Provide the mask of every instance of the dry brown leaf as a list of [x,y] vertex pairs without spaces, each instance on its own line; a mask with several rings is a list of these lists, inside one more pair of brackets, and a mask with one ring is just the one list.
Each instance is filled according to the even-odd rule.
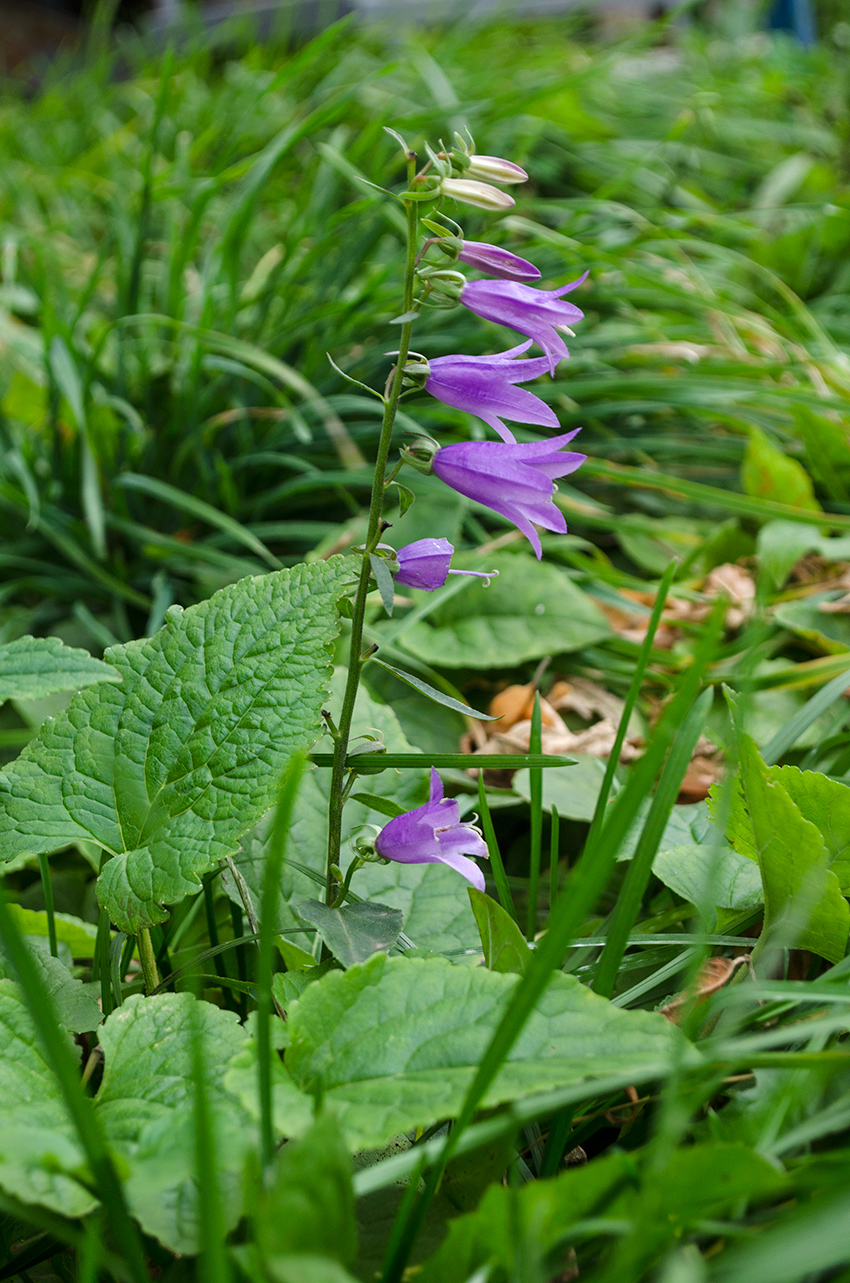
[[741,626],[752,614],[755,600],[756,590],[754,577],[748,570],[733,563],[725,563],[714,568],[705,579],[703,590],[708,598],[726,597],[730,603],[726,616],[726,624],[728,628],[735,629]]
[[[623,639],[638,643],[643,641],[649,626],[649,612],[655,603],[655,592],[630,589],[620,589],[620,596],[646,607],[646,611],[632,612],[600,600],[596,600],[614,630]],[[653,642],[656,649],[671,649],[683,634],[677,623],[690,622],[701,622],[709,612],[709,607],[703,602],[687,600],[668,595]]]
[[[527,685],[512,685],[499,692],[492,700],[487,711],[490,715],[499,719],[499,730],[507,730],[519,721],[530,720],[533,712],[536,687],[531,683]],[[555,726],[556,716],[549,702],[541,696],[541,726]]]
[[833,601],[823,601],[818,604],[818,608],[820,612],[832,614],[846,614],[850,613],[850,591],[842,597]]
[[671,1023],[678,1024],[681,1009],[693,999],[696,1006],[703,1002],[713,993],[724,987],[738,966],[750,963],[750,954],[745,954],[735,958],[712,957],[705,960],[701,966],[693,989],[680,993],[659,1011]]
[[572,711],[586,721],[591,721],[595,716],[618,723],[625,708],[625,702],[591,679],[576,677],[569,681],[559,681],[555,683],[549,693],[548,699],[553,709],[560,711]]

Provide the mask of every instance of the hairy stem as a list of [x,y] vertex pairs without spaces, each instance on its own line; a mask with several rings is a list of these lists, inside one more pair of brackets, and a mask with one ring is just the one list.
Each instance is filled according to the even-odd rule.
[[[329,827],[326,872],[326,901],[330,906],[336,898],[337,890],[330,866],[340,863],[340,855],[346,762],[355,702],[361,674],[363,626],[371,573],[369,555],[379,541],[381,518],[385,494],[385,475],[395,417],[402,388],[403,370],[409,350],[412,323],[408,321],[401,326],[399,349],[386,397],[371,494],[368,529],[358,586],[353,605],[347,679],[335,742],[329,805]],[[403,315],[411,310],[413,302],[418,215],[417,202],[409,200],[406,204],[407,220],[407,236]],[[413,182],[415,159],[408,156],[409,181]]]

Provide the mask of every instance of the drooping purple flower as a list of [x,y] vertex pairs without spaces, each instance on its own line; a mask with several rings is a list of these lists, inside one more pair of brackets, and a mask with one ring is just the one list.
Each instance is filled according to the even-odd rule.
[[469,442],[454,444],[438,449],[433,458],[433,472],[453,489],[503,515],[513,522],[530,541],[539,560],[542,554],[540,539],[534,524],[551,531],[567,533],[565,517],[552,501],[554,490],[553,479],[573,473],[586,459],[586,455],[562,451],[562,447],[572,440],[580,429],[548,440],[526,443]]
[[522,345],[490,356],[457,355],[433,358],[429,363],[430,373],[425,385],[426,391],[445,404],[477,416],[493,428],[504,441],[514,442],[515,438],[502,422],[500,415],[521,423],[558,428],[559,423],[554,411],[534,394],[513,385],[541,376],[550,366],[546,357],[515,360],[516,356],[526,351],[532,345],[530,340]]
[[462,262],[490,276],[522,282],[532,281],[540,279],[541,273],[532,263],[500,247],[489,244],[464,240],[457,258]]
[[583,283],[587,276],[586,272],[578,279],[554,290],[541,290],[519,282],[509,281],[475,281],[466,283],[461,292],[461,302],[477,315],[512,328],[536,341],[547,355],[549,372],[553,375],[556,363],[570,354],[558,330],[583,319],[583,312],[573,304],[562,300],[563,296]]
[[449,569],[454,549],[446,538],[424,538],[401,548],[396,553],[399,569],[394,575],[395,584],[432,591],[445,585],[448,575],[465,575],[489,580],[495,572],[477,572]]
[[431,768],[430,800],[419,808],[389,820],[375,839],[375,851],[383,858],[402,863],[418,864],[440,862],[454,869],[483,892],[485,885],[484,875],[468,855],[487,858],[489,853],[485,842],[478,830],[470,823],[461,823],[458,802],[445,797],[442,782],[436,770]]

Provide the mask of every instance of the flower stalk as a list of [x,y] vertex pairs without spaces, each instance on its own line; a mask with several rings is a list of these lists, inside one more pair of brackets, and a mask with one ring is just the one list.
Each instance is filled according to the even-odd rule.
[[[412,320],[407,320],[402,323],[396,364],[388,381],[370,501],[369,520],[358,585],[352,608],[351,631],[347,679],[335,742],[329,804],[329,818],[326,872],[326,903],[332,905],[336,899],[338,887],[331,866],[339,866],[345,789],[346,762],[355,703],[361,675],[364,618],[371,577],[370,553],[374,551],[381,535],[381,518],[385,494],[385,477],[394,423],[403,387],[404,369],[410,347]],[[415,265],[418,234],[418,205],[415,199],[406,199],[407,235],[404,286],[403,316],[411,313],[414,301]],[[415,179],[415,154],[407,151],[408,185],[412,186]]]

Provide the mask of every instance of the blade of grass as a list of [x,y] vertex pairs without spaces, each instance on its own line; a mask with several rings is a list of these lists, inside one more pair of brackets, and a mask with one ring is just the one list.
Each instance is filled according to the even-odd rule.
[[761,752],[764,759],[768,766],[773,765],[828,708],[842,696],[850,684],[846,673],[841,673],[809,699],[805,705],[777,732]]
[[129,1214],[116,1170],[98,1119],[80,1084],[76,1060],[56,1016],[52,1000],[32,959],[6,902],[5,896],[0,895],[0,933],[13,965],[48,1062],[55,1076],[90,1166],[99,1196],[104,1205],[110,1226],[123,1252],[130,1276],[137,1283],[149,1283],[139,1233]]
[[602,785],[585,845],[590,848],[597,840],[603,823],[612,785],[630,720],[639,695],[646,670],[650,660],[654,638],[658,628],[669,591],[676,573],[678,563],[674,560],[669,563],[660,581],[644,639],[642,643],[626,698],[615,741],[607,763]]
[[704,726],[713,698],[713,690],[707,689],[697,700],[685,719],[672,747],[656,790],[610,924],[607,939],[592,987],[594,991],[610,998],[613,991],[631,930],[638,917],[642,900],[651,875],[653,861],[695,747]]
[[[386,769],[421,769],[423,765],[433,766],[438,769],[498,768],[517,769],[528,767],[538,767],[543,768],[576,765],[576,758],[564,755],[429,753],[426,758],[423,754],[382,753],[380,757],[380,764]],[[310,753],[307,760],[320,767],[330,767],[333,763],[333,756],[329,753]],[[368,758],[370,768],[373,764],[369,754],[349,754],[346,760],[346,768],[353,769],[364,764],[364,758]]]
[[274,921],[277,910],[286,842],[295,798],[305,764],[304,756],[296,753],[289,761],[283,775],[279,797],[269,841],[261,903],[260,937],[257,964],[257,985],[256,1033],[258,1062],[258,1080],[260,1112],[261,1154],[264,1166],[267,1170],[274,1158],[274,1138],[272,1116],[271,1050],[270,1027],[272,1008],[272,967],[274,948]]
[[[777,518],[794,521],[809,525],[816,524],[836,531],[850,531],[850,516],[823,511],[816,512],[766,499],[756,498],[647,469],[602,462],[598,460],[588,460],[583,467],[585,476],[597,477],[601,480],[649,490],[658,490],[677,498],[694,500],[714,508],[718,508],[766,521]],[[555,500],[567,513],[575,511],[569,500],[555,496]]]
[[126,489],[147,494],[202,520],[227,534],[260,557],[274,570],[280,569],[282,564],[258,537],[236,520],[202,500],[158,479],[129,472],[116,477],[114,484]]
[[[542,838],[542,777],[541,768],[529,766],[530,827],[529,876],[526,933],[527,940],[534,941],[537,929],[538,901]],[[542,738],[541,709],[539,691],[535,691],[534,705],[532,712],[529,747],[531,755],[542,756]]]
[[479,771],[478,780],[478,793],[482,827],[490,858],[491,867],[501,907],[516,921],[517,919],[516,910],[506,875],[492,820],[483,779],[483,771]]
[[557,902],[559,887],[559,861],[560,857],[559,840],[559,815],[557,807],[553,804],[551,816],[550,853],[549,882],[550,916],[553,912]]

